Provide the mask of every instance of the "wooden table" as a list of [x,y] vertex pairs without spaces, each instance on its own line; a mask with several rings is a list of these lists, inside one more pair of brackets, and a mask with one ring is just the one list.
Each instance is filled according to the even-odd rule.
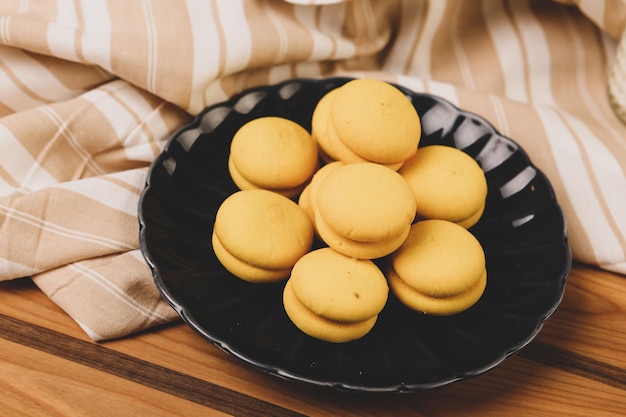
[[137,416],[207,416],[240,415],[289,416],[300,415],[323,416],[595,416],[626,416],[626,277],[575,264],[569,278],[563,302],[535,340],[523,350],[486,374],[434,390],[398,395],[360,395],[332,392],[289,382],[258,372],[206,342],[181,322],[120,340],[98,343],[91,342],[74,322],[27,279],[0,283],[0,416]]

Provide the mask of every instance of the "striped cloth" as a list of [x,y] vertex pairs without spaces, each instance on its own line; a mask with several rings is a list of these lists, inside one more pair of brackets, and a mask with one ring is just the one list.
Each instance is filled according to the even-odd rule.
[[176,313],[161,299],[138,249],[137,203],[150,162],[160,153],[171,134],[209,104],[217,103],[250,86],[275,83],[290,78],[344,75],[377,77],[441,96],[488,119],[498,130],[520,143],[551,180],[565,213],[575,260],[626,275],[626,126],[618,118],[626,113],[626,41],[620,42],[626,21],[626,1],[614,0],[226,0],[220,1],[198,0],[1,0],[0,5],[0,280],[29,277],[95,340],[113,339],[175,319]]

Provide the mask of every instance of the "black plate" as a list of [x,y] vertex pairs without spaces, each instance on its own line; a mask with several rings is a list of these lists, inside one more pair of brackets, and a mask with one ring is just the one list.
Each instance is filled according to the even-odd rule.
[[475,158],[485,171],[489,187],[486,209],[482,219],[471,229],[485,248],[489,283],[482,298],[471,309],[451,317],[430,317],[410,311],[391,296],[374,329],[361,340],[343,344],[333,344],[316,340],[300,332],[289,320],[282,307],[282,283],[264,286],[246,283],[230,275],[220,264],[212,251],[211,236],[215,213],[223,200],[237,190],[228,173],[227,161],[231,139],[238,128],[251,119],[271,115],[292,119],[310,131],[310,121],[314,105],[326,92],[347,82],[347,77],[321,80],[292,80],[276,85],[253,88],[225,102],[207,108],[190,124],[175,133],[162,154],[153,162],[139,206],[141,248],[162,294],[192,328],[209,341],[262,371],[288,379],[347,391],[406,392],[436,387],[483,373],[492,368],[532,340],[561,301],[571,264],[571,255],[566,236],[564,218],[548,180],[531,162],[519,145],[498,133],[490,124],[477,115],[460,110],[443,99],[398,87],[409,97],[421,117],[423,132],[420,145],[441,144],[459,148]]

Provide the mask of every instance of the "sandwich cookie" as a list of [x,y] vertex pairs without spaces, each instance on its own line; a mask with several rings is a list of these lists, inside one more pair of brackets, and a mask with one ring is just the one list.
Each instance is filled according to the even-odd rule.
[[458,313],[467,309],[476,303],[482,295],[486,286],[487,276],[484,251],[477,239],[466,229],[459,225],[445,220],[424,220],[414,224],[405,242],[390,257],[390,265],[386,275],[391,290],[400,301],[412,309],[427,314],[444,316]]
[[330,342],[341,343],[361,338],[372,329],[387,301],[389,288],[382,272],[371,260],[360,260],[347,257],[328,247],[312,251],[302,257],[294,266],[283,292],[283,300],[285,311],[294,324],[305,333],[313,337]]
[[347,163],[371,162],[384,165],[394,170],[398,170],[405,160],[415,154],[421,135],[421,123],[416,110],[406,96],[390,84],[383,81],[371,79],[356,79],[326,93],[318,103],[314,110],[312,118],[312,136],[317,143],[322,160],[327,162],[337,160]]
[[421,123],[416,110],[408,98],[398,89],[385,81],[372,79],[355,79],[338,88],[332,99],[329,116],[329,123],[337,140],[356,155],[364,160],[385,165],[391,165],[400,164],[415,154],[421,135]]
[[380,258],[394,251],[404,241],[415,215],[415,198],[407,182],[395,171],[382,165],[371,163],[355,163],[340,166],[324,177],[317,186],[315,196],[311,196],[317,231],[322,239],[331,247],[347,256],[363,259]]
[[290,120],[279,117],[261,117],[248,122],[237,131],[231,143],[228,164],[229,172],[234,182],[241,190],[258,189],[266,189],[293,198],[301,192],[319,166],[316,143],[308,132],[298,124]]
[[213,247],[215,254],[224,267],[234,275],[246,281],[259,283],[280,281],[288,278],[294,264],[312,248],[314,234],[313,227],[307,215],[296,203],[284,196],[267,190],[247,190],[234,193],[221,204],[217,212],[212,237]]
[[398,172],[406,179],[413,191],[417,205],[416,212],[417,219],[438,219],[447,220],[468,228],[478,222],[485,208],[487,193],[487,182],[483,171],[476,161],[464,152],[458,149],[441,145],[431,145],[419,149],[416,155],[407,161]]

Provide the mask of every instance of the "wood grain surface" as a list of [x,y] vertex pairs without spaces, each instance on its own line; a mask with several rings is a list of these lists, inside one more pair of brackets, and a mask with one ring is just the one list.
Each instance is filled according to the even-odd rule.
[[77,325],[27,279],[0,283],[0,416],[301,416],[527,416],[625,416],[626,410],[626,277],[576,264],[568,281],[563,302],[534,341],[520,352],[485,374],[438,389],[408,394],[372,395],[339,393],[287,381],[259,372],[203,340],[181,322],[123,339],[100,343],[91,342]]

